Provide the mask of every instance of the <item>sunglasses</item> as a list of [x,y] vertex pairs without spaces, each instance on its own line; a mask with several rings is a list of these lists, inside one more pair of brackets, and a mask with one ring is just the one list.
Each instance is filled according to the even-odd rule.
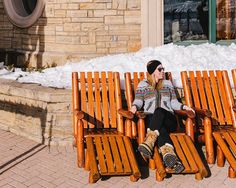
[[159,73],[160,72],[165,70],[165,68],[161,67],[159,68],[158,69]]

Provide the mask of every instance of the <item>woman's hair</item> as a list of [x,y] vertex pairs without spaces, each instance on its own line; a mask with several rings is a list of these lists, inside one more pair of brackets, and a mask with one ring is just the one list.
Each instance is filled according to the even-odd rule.
[[156,81],[154,77],[154,74],[151,74],[151,76],[148,72],[147,77],[147,79],[150,85],[158,91],[159,90],[163,87],[163,80],[159,80],[157,84]]

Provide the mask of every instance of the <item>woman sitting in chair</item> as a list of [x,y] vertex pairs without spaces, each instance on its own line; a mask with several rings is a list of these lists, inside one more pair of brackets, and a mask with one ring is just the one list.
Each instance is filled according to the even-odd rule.
[[159,149],[162,155],[165,166],[169,168],[174,169],[176,173],[181,173],[184,169],[182,164],[176,155],[174,149],[173,144],[168,133],[176,131],[177,127],[177,122],[176,118],[174,114],[174,110],[190,110],[195,111],[193,109],[179,102],[178,101],[172,83],[168,80],[164,80],[164,69],[160,61],[156,60],[148,61],[147,70],[148,74],[147,79],[142,80],[139,84],[135,92],[135,99],[130,110],[132,113],[136,113],[137,110],[143,109],[147,116],[145,120],[147,127],[147,133],[144,142],[139,145],[138,149],[145,157],[150,158],[153,154],[153,150],[156,140]]

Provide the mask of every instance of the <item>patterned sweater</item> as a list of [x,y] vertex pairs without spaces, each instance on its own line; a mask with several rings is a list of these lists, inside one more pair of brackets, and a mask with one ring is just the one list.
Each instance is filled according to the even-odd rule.
[[158,107],[160,107],[172,113],[174,113],[173,109],[174,110],[180,110],[182,107],[182,103],[180,103],[177,99],[174,88],[172,84],[169,80],[163,80],[163,87],[158,91],[150,85],[146,79],[144,79],[139,83],[137,88],[135,92],[135,98],[133,102],[133,103],[137,108],[139,110],[143,109],[145,113],[154,113],[155,109]]

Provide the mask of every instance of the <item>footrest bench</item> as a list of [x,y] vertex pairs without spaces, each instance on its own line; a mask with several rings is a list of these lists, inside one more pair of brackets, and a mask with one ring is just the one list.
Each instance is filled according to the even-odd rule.
[[[195,175],[195,179],[200,180],[204,177],[206,177],[208,174],[207,170],[203,163],[201,158],[198,153],[197,149],[196,149],[194,144],[189,136],[183,133],[171,133],[170,136],[173,143],[177,155],[184,166],[185,170],[180,173],[194,173]],[[167,173],[171,173],[169,174],[175,173],[173,169],[171,169],[165,168],[164,164],[158,150],[157,146],[154,151],[154,159],[156,166],[157,170],[156,171],[156,177],[157,181],[162,181],[165,177]]]
[[132,144],[129,137],[125,136],[117,135],[88,135],[86,138],[86,147],[87,145],[86,159],[88,161],[90,173],[89,174],[89,182],[94,183],[102,177],[100,176],[126,175],[130,175],[131,181],[137,181],[141,176],[135,156],[132,146]]

